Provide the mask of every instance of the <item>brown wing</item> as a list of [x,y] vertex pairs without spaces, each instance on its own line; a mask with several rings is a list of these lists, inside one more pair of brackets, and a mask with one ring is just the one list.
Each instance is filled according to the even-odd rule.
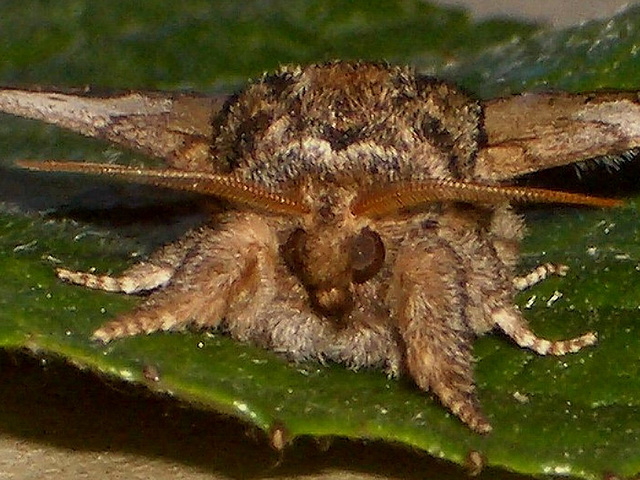
[[92,137],[104,139],[150,156],[165,159],[169,166],[183,170],[198,171],[210,171],[209,147],[211,140],[211,118],[220,111],[227,96],[202,96],[195,94],[173,94],[157,92],[127,92],[106,96],[98,96],[82,92],[65,93],[57,91],[27,90],[6,88],[0,90],[0,111],[24,117],[44,121]]
[[484,105],[484,121],[488,144],[478,152],[475,174],[476,180],[506,180],[525,174],[604,155],[620,154],[640,145],[640,108],[638,92],[601,92],[597,93],[577,94],[558,93],[552,94],[525,94],[487,101]]

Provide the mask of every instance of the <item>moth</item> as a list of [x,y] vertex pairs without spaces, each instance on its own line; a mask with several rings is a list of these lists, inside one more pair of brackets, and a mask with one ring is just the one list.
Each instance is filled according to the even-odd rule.
[[250,342],[297,360],[337,361],[351,368],[374,367],[393,375],[408,374],[421,390],[430,392],[474,432],[486,433],[492,429],[478,402],[474,383],[472,346],[476,336],[498,329],[520,346],[543,355],[565,355],[596,343],[596,334],[591,331],[565,341],[538,338],[513,302],[515,293],[565,269],[561,266],[545,263],[526,276],[517,276],[518,248],[524,231],[523,219],[511,208],[513,203],[552,202],[608,207],[620,204],[617,200],[513,185],[518,176],[595,157],[618,154],[640,146],[640,107],[637,93],[523,94],[481,103],[452,84],[415,73],[411,68],[377,63],[339,61],[305,66],[286,66],[249,84],[244,90],[230,97],[135,91],[107,96],[92,96],[90,92],[64,92],[5,88],[0,91],[0,111],[40,120],[163,159],[167,167],[157,169],[110,164],[20,161],[19,165],[30,170],[112,176],[125,181],[196,192],[228,204],[224,212],[117,276],[57,269],[59,279],[90,288],[129,294],[150,293],[137,308],[99,327],[92,338],[105,343],[129,336],[194,328],[222,330],[241,342]]

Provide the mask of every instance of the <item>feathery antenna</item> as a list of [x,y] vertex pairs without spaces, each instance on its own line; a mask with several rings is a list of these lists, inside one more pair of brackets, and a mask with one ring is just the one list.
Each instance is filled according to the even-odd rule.
[[580,194],[534,188],[511,186],[494,186],[454,180],[435,180],[416,182],[398,182],[387,187],[368,192],[358,197],[351,207],[352,213],[357,216],[366,216],[370,217],[387,215],[395,213],[401,209],[412,207],[429,202],[445,201],[494,204],[504,202],[549,203],[572,204],[599,207],[612,207],[621,206],[623,202],[616,199],[596,197]]
[[[513,186],[489,185],[453,180],[436,180],[415,182],[397,182],[386,187],[364,193],[357,198],[350,209],[355,216],[375,217],[393,214],[404,208],[414,207],[424,203],[444,201],[493,204],[508,202],[569,204],[608,208],[623,205],[620,200],[552,190]],[[309,209],[298,200],[269,191],[262,187],[228,175],[167,169],[153,169],[116,165],[74,162],[43,162],[22,160],[15,163],[21,167],[36,171],[79,173],[111,176],[133,182],[216,196],[232,202],[269,212],[288,215],[303,215],[309,213]]]
[[204,172],[193,172],[169,169],[151,169],[117,165],[74,162],[43,162],[22,160],[15,163],[21,167],[36,171],[79,173],[111,176],[132,182],[216,196],[235,203],[274,213],[292,215],[302,215],[308,213],[308,209],[297,200],[268,191],[262,187],[231,176],[220,175]]

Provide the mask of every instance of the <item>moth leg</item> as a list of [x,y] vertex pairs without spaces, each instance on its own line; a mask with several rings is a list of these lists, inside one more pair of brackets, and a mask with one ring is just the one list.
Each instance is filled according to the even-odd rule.
[[516,289],[521,291],[529,288],[543,281],[551,275],[564,276],[568,273],[569,267],[563,264],[547,263],[539,265],[533,270],[525,276],[518,276],[513,278],[513,285]]
[[157,251],[146,261],[134,265],[119,275],[99,275],[91,273],[71,270],[63,268],[56,269],[57,276],[64,281],[94,289],[120,293],[135,294],[156,289],[168,283],[185,257],[196,242],[199,232],[193,232],[182,240],[165,246]]
[[[198,315],[203,306],[202,302],[203,292],[199,290],[188,291],[183,289],[184,284],[170,284],[162,290],[152,293],[146,301],[137,308],[103,325],[93,333],[92,339],[105,343],[119,338],[144,334],[148,334],[158,331],[180,330],[191,324],[205,323],[204,318]],[[220,317],[225,306],[227,289],[221,284],[221,299],[208,305],[212,318]],[[229,277],[218,280],[222,283],[229,280]],[[216,326],[215,320],[210,320],[211,326]]]
[[552,341],[538,337],[532,332],[523,316],[514,308],[501,308],[492,313],[492,319],[501,330],[521,347],[530,349],[541,355],[554,355],[558,356],[576,352],[585,347],[590,346],[596,343],[597,337],[594,332],[589,332],[577,337],[566,340]]
[[185,256],[166,286],[152,293],[146,301],[136,309],[107,323],[94,332],[93,338],[105,343],[118,338],[158,331],[179,330],[191,325],[202,328],[217,328],[231,306],[250,302],[262,278],[269,276],[273,258],[277,253],[277,240],[267,225],[257,217],[247,214],[252,220],[243,217],[230,222],[223,230],[216,232],[206,228],[200,231],[200,242]]
[[431,391],[457,416],[472,429],[480,434],[491,431],[491,426],[482,413],[477,400],[473,376],[472,343],[476,333],[466,324],[464,313],[464,294],[462,290],[464,283],[458,272],[450,267],[456,263],[455,253],[436,248],[422,250],[415,248],[400,253],[397,260],[390,298],[395,296],[397,303],[395,308],[399,331],[405,343],[405,360],[408,371],[421,389]]
[[170,267],[160,266],[145,262],[133,266],[122,274],[117,276],[105,275],[98,275],[86,272],[74,271],[62,268],[57,268],[56,273],[59,278],[70,283],[83,286],[94,289],[120,293],[133,294],[155,289],[167,283],[176,271]]

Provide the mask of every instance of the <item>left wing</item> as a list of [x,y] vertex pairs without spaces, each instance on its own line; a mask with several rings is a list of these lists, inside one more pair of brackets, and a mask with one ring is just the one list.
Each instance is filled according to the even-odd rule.
[[227,97],[190,94],[132,91],[106,96],[97,96],[85,91],[68,91],[70,92],[0,88],[0,111],[23,117],[44,121],[91,137],[104,139],[150,156],[165,159],[168,166],[182,170],[199,171],[211,171],[211,161],[209,154],[212,133],[211,120],[219,112]]
[[598,92],[579,94],[560,93],[546,94],[523,94],[484,102],[484,125],[488,141],[478,153],[474,179],[495,181],[511,179],[525,174],[605,155],[617,155],[640,146],[640,92]]

